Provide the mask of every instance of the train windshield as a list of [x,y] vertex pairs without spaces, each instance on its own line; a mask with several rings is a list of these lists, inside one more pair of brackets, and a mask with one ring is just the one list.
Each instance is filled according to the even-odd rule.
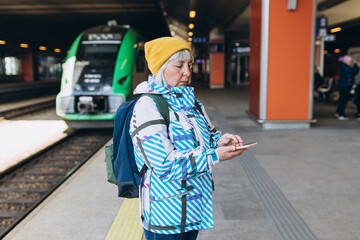
[[90,65],[114,65],[117,57],[122,38],[122,33],[99,33],[89,32],[85,33],[80,44],[77,56],[78,61],[89,62]]
[[80,47],[77,57],[78,61],[84,61],[89,62],[90,65],[114,65],[117,57],[120,44],[121,43],[117,44],[82,44]]

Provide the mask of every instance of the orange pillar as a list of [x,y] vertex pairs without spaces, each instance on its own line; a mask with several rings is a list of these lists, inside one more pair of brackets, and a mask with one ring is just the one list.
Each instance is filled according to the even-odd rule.
[[258,123],[262,124],[263,128],[309,128],[312,117],[312,84],[314,32],[314,10],[315,6],[313,0],[297,1],[297,5],[295,10],[288,10],[288,0],[279,0],[275,1],[265,0],[251,0],[250,55],[250,63],[249,112],[257,118]]
[[34,81],[33,68],[33,57],[32,53],[26,53],[21,56],[21,63],[23,76],[23,80],[26,81]]
[[225,52],[224,39],[224,35],[218,31],[220,30],[216,28],[210,32],[210,50],[209,48],[210,55],[210,88],[224,88],[225,76],[225,71],[224,67],[225,63],[224,50]]

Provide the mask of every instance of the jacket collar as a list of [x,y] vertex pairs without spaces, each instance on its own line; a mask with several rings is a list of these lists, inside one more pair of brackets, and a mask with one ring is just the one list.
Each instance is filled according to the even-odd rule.
[[189,110],[189,108],[194,108],[195,104],[194,88],[186,86],[178,87],[174,87],[167,84],[163,82],[160,84],[155,84],[155,79],[153,75],[149,75],[148,80],[143,82],[138,85],[134,91],[134,94],[142,94],[147,93],[158,94],[162,94],[164,98],[170,101],[172,105],[175,109]]

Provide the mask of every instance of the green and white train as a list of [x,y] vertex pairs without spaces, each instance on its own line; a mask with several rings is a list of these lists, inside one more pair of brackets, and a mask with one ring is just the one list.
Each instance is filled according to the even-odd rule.
[[94,27],[83,32],[75,39],[70,49],[63,67],[63,72],[61,82],[61,89],[56,99],[56,111],[59,116],[65,120],[70,127],[77,128],[97,128],[112,127],[116,111],[119,105],[131,98],[133,88],[140,82],[146,80],[149,72],[146,63],[144,53],[144,39],[133,29],[127,26],[121,26],[114,24]]

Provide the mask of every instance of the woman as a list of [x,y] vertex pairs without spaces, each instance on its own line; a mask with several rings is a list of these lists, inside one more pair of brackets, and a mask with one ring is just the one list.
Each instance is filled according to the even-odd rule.
[[357,62],[355,62],[354,66],[350,66],[352,65],[352,57],[347,55],[345,55],[342,60],[343,61],[343,65],[341,66],[340,73],[340,77],[338,85],[338,87],[340,95],[338,103],[338,106],[335,115],[339,120],[348,120],[348,119],[345,115],[345,110],[347,103],[351,97],[350,91],[354,83],[355,75],[359,72],[359,68]]
[[[168,127],[154,102],[149,96],[144,96],[136,103],[130,125],[130,131],[133,141],[136,161],[139,171],[145,163],[148,167],[140,187],[140,204],[141,222],[145,232],[146,239],[196,239],[199,230],[213,228],[212,190],[213,192],[212,166],[222,161],[231,159],[240,155],[245,150],[236,150],[237,146],[244,145],[239,135],[226,134],[222,135],[211,123],[201,103],[195,99],[193,87],[189,87],[191,80],[191,67],[193,59],[189,45],[182,40],[170,37],[164,37],[145,43],[145,55],[151,74],[148,80],[138,85],[133,94],[153,93],[162,95],[169,105],[170,123]],[[201,111],[194,106],[196,100],[201,107]]]

